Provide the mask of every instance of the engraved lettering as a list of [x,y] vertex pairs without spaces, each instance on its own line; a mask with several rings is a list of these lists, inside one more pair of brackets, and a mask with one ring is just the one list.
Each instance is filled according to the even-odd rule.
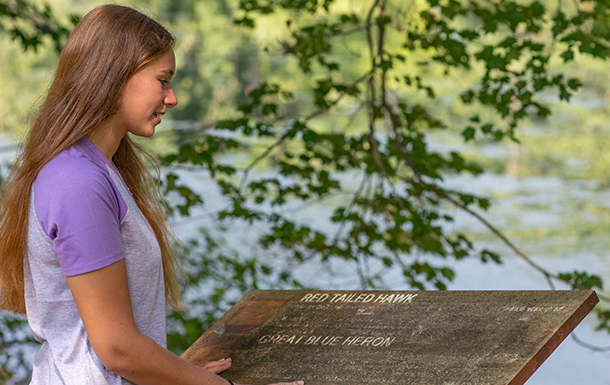
[[349,296],[347,302],[362,302],[364,303],[369,302],[376,296],[373,294],[359,294],[353,301],[349,301]]
[[380,294],[375,300],[374,302],[376,303],[377,302],[385,300],[389,295],[387,294]]
[[[366,303],[370,302],[381,303],[411,303],[418,294],[381,294],[377,295],[373,294],[366,294],[362,293],[358,294],[352,294],[340,293],[338,294],[333,294],[330,298],[329,302],[334,303],[340,302],[353,303]],[[319,298],[314,295],[305,299],[301,299],[310,302],[321,302],[327,299],[328,295],[324,294],[327,297]]]
[[336,302],[337,298],[342,295],[340,294],[334,294],[332,300],[331,298],[330,302]]
[[394,297],[394,294],[391,294],[387,296],[382,300],[381,299],[380,303],[391,303]]
[[417,296],[417,294],[397,294],[393,301],[393,303],[411,303],[413,299],[413,298]]
[[300,302],[324,302],[329,296],[330,295],[323,293],[325,294],[307,294],[302,298],[301,298]]
[[302,301],[308,302],[309,300],[313,295],[314,294],[307,294],[299,301],[304,302]]
[[339,296],[335,299],[334,298],[334,302],[344,302],[346,297],[347,297],[347,294],[342,294]]
[[272,336],[269,342],[271,343],[275,343],[282,337],[279,335],[274,335],[276,336]]
[[263,344],[267,342],[268,342],[270,336],[266,335],[264,336],[263,336],[259,339],[258,343]]
[[337,336],[299,336],[297,339],[297,335],[264,335],[259,338],[258,343],[261,344],[285,344],[296,345],[303,341],[303,345],[310,345],[335,346],[340,344],[350,346],[389,346],[396,339],[391,337],[354,336],[347,337]]
[[506,311],[513,312],[524,312],[522,311],[531,312],[542,312],[546,313],[551,312],[558,312],[564,309],[566,307],[562,306],[535,306],[531,307],[519,306],[511,306],[513,307],[508,307],[504,310]]
[[[441,385],[489,385],[486,378],[474,377],[472,367],[481,365],[502,371],[507,367],[520,367],[531,361],[533,354],[541,355],[514,335],[507,341],[505,329],[528,325],[544,325],[544,328],[527,328],[522,331],[523,337],[536,341],[547,336],[547,327],[560,325],[567,331],[565,323],[577,311],[582,312],[583,306],[576,303],[571,297],[586,298],[587,306],[593,307],[593,296],[589,293],[539,293],[499,292],[445,293],[441,296],[415,291],[353,291],[338,289],[326,291],[311,290],[288,293],[256,293],[250,295],[223,320],[231,319],[235,335],[222,337],[221,344],[229,338],[241,338],[238,333],[247,333],[249,354],[243,354],[246,345],[238,343],[232,345],[239,349],[241,359],[252,356],[246,367],[261,382],[267,378],[295,378],[297,365],[305,368],[306,377],[321,384],[366,383],[390,383],[396,380]],[[446,341],[453,337],[456,343],[466,342],[469,348],[472,344],[485,348],[461,356],[455,361],[456,375],[447,376],[437,368],[456,358],[448,348]],[[424,352],[426,360],[404,360],[402,364],[394,360],[413,350]],[[277,365],[270,357],[295,356],[301,357],[296,360],[283,360],[284,366]],[[269,299],[268,302],[247,304],[254,299]],[[264,307],[260,312],[252,312],[252,305]],[[472,333],[458,333],[463,329],[471,329]],[[349,371],[349,367],[358,367],[357,371]]]

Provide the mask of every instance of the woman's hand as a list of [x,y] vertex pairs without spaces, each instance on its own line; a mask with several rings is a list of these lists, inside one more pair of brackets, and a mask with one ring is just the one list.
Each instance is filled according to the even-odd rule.
[[[229,385],[227,381],[211,371],[183,360],[167,350],[139,331],[134,319],[127,276],[126,260],[124,259],[105,267],[85,274],[66,277],[92,347],[99,359],[105,367],[136,384],[159,385],[173,384],[190,385]],[[220,371],[231,362],[220,362],[211,363],[212,369]]]
[[213,361],[205,363],[202,367],[207,370],[213,373],[218,374],[225,371],[230,368],[232,361],[231,363],[231,358],[226,359],[222,359],[217,361]]

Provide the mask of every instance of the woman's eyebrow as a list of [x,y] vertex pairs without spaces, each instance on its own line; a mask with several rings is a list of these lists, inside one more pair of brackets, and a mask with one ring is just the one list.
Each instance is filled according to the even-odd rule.
[[169,69],[164,69],[159,72],[164,73],[166,73],[170,75],[168,76],[172,76],[174,75],[174,71]]

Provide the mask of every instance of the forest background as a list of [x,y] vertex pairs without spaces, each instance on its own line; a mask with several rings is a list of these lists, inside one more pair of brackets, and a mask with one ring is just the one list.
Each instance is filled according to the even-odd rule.
[[[189,312],[168,314],[170,350],[180,353],[250,288],[435,289],[494,289],[595,288],[603,299],[584,334],[590,338],[571,345],[567,361],[578,363],[575,382],[556,365],[554,371],[531,379],[537,383],[608,383],[603,366],[606,348],[599,343],[608,335],[610,314],[603,290],[603,277],[610,277],[607,255],[610,224],[608,193],[608,119],[610,35],[610,7],[602,1],[558,0],[531,1],[487,0],[153,0],[127,3],[156,17],[176,35],[177,74],[173,82],[180,104],[167,115],[153,140],[141,142],[159,157],[162,166],[161,181],[178,233],[185,244],[186,296]],[[57,0],[46,10],[42,2],[0,0],[0,72],[5,80],[0,88],[0,122],[4,159],[10,159],[52,77],[58,52],[76,20],[102,1]],[[24,318],[0,313],[0,382],[24,382],[34,348]],[[574,356],[585,356],[601,369],[587,367]]]

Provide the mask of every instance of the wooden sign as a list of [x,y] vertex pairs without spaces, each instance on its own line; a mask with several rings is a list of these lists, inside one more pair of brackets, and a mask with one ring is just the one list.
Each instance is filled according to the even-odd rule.
[[356,384],[489,385],[522,385],[599,301],[594,291],[254,291],[248,293],[205,333],[183,354],[183,358],[200,365],[208,361],[229,357],[233,359],[233,367],[221,375],[235,383],[254,384],[304,380],[306,385],[350,383]]

